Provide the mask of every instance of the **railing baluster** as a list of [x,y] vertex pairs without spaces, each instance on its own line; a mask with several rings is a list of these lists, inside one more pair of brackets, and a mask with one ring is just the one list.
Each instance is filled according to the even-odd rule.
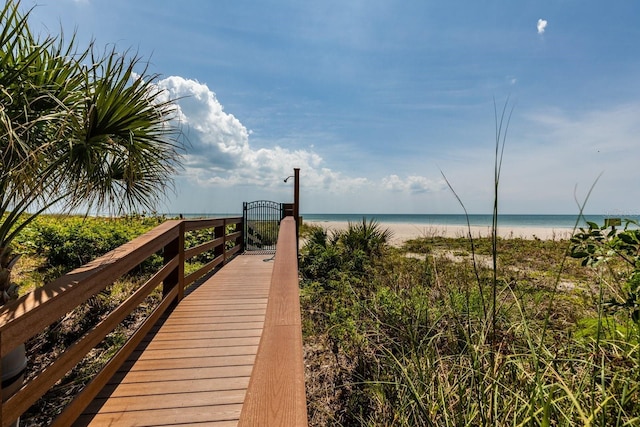
[[185,270],[185,223],[186,222],[182,221],[179,226],[178,247],[179,251],[178,256],[178,291],[177,300],[178,302],[182,300],[184,296],[185,286],[184,274]]
[[[179,232],[175,239],[169,242],[163,249],[164,265],[168,264],[171,260],[179,255],[181,251],[180,248],[180,234]],[[176,265],[176,268],[167,276],[163,282],[163,297],[169,294],[172,288],[179,286],[180,280],[180,267]]]
[[214,239],[222,238],[223,239],[222,243],[214,248],[214,258],[218,258],[219,256],[223,256],[223,265],[226,261],[226,254],[224,242],[224,237],[226,232],[225,229],[225,223],[223,219],[223,226],[218,226],[214,228]]

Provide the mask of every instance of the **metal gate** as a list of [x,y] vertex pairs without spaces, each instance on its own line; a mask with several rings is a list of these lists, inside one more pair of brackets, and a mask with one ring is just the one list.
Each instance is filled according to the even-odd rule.
[[252,252],[271,253],[275,252],[280,222],[284,215],[284,205],[273,201],[259,200],[261,201],[244,202],[243,206],[244,228],[244,243],[245,251]]

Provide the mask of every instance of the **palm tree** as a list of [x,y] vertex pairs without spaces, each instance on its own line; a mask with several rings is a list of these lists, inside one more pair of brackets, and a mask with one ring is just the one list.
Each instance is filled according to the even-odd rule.
[[8,0],[0,12],[0,276],[1,304],[16,297],[16,288],[10,283],[9,272],[16,259],[11,250],[11,242],[30,222],[47,209],[106,209],[119,212],[138,208],[151,209],[171,185],[171,178],[180,164],[180,154],[183,148],[178,139],[179,134],[170,122],[174,112],[174,104],[156,85],[158,76],[149,73],[138,55],[121,54],[113,48],[99,54],[93,43],[84,50],[78,50],[75,36],[67,42],[60,36],[35,37],[28,26],[29,11],[21,13],[19,0]]
[[375,255],[379,255],[386,246],[393,236],[392,231],[383,227],[374,219],[367,220],[364,216],[361,222],[355,223],[349,222],[348,227],[341,236],[341,240],[347,252],[352,253],[356,251],[361,251],[368,256]]

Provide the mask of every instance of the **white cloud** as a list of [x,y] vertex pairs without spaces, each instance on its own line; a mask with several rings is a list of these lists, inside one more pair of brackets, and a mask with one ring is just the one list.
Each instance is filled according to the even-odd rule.
[[401,179],[398,175],[393,174],[387,177],[383,178],[382,183],[383,188],[390,191],[397,192],[407,192],[415,194],[439,191],[445,189],[445,184],[442,180],[434,181],[421,176],[409,176],[405,179]]
[[504,165],[505,171],[501,184],[504,198],[509,209],[532,212],[552,206],[555,212],[572,213],[577,211],[576,204],[573,198],[576,185],[578,190],[577,198],[581,201],[598,176],[602,173],[587,205],[587,212],[603,212],[616,209],[628,211],[637,205],[634,190],[627,184],[640,182],[640,171],[636,164],[640,154],[638,139],[640,132],[640,122],[636,119],[640,114],[640,102],[579,112],[575,112],[552,107],[548,107],[521,115],[512,137],[508,138]]
[[[423,176],[413,175],[402,178],[394,174],[378,181],[360,176],[355,176],[330,168],[320,154],[311,148],[293,150],[279,145],[255,147],[250,142],[251,133],[236,116],[225,111],[216,94],[203,83],[177,76],[172,76],[158,82],[159,86],[167,91],[167,96],[176,99],[177,119],[189,143],[183,160],[184,170],[179,180],[180,185],[178,201],[174,203],[171,211],[183,211],[188,204],[187,210],[203,211],[211,208],[212,194],[216,194],[215,202],[231,204],[231,209],[240,202],[236,199],[280,197],[291,188],[282,182],[285,177],[291,175],[293,168],[300,168],[302,184],[306,195],[305,205],[309,212],[343,211],[348,210],[374,211],[379,210],[404,212],[410,203],[428,203],[425,194],[430,197],[446,188],[442,180],[431,180]],[[389,205],[390,197],[395,201]]]
[[542,34],[544,33],[547,26],[548,21],[543,19],[538,19],[537,24],[537,30],[538,34]]
[[[179,179],[181,201],[175,203],[176,209],[200,212],[226,202],[234,210],[242,200],[267,197],[277,200],[288,196],[291,186],[281,181],[296,167],[300,167],[304,195],[304,211],[309,212],[335,212],[348,211],[371,212],[457,212],[460,208],[442,178],[419,173],[396,174],[390,170],[383,179],[372,179],[333,169],[314,148],[292,149],[280,144],[262,141],[260,147],[251,146],[251,133],[234,115],[226,112],[214,93],[205,84],[179,77],[170,77],[158,83],[178,99],[178,116],[191,145],[187,151],[184,174]],[[510,131],[500,192],[503,209],[507,212],[538,212],[544,206],[551,206],[550,211],[570,213],[576,209],[573,199],[574,186],[580,183],[580,189],[587,188],[601,171],[605,172],[589,202],[610,210],[632,209],[633,199],[623,193],[621,183],[639,181],[640,173],[635,163],[640,156],[638,143],[640,103],[572,114],[551,107],[523,114]],[[488,212],[492,198],[492,151],[490,144],[462,150],[450,149],[448,159],[439,164],[470,212]]]
[[292,150],[277,146],[269,148],[255,148],[250,145],[249,138],[251,132],[232,114],[226,112],[214,93],[206,84],[193,80],[177,76],[172,76],[159,81],[158,85],[167,91],[169,96],[177,99],[177,119],[188,142],[187,153],[184,158],[184,176],[203,187],[218,186],[248,185],[256,187],[272,187],[280,185],[283,178],[289,175],[295,166],[304,171],[305,182],[307,186],[333,191],[358,188],[367,182],[366,178],[350,177],[326,167],[322,158],[318,153],[310,150]]
[[215,170],[223,170],[235,166],[242,159],[242,155],[249,150],[248,139],[249,132],[234,116],[225,112],[214,94],[206,85],[193,80],[188,80],[181,77],[171,76],[159,82],[159,86],[168,91],[172,98],[179,98],[177,102],[179,119],[186,137],[191,145],[188,151],[187,164],[209,167]]

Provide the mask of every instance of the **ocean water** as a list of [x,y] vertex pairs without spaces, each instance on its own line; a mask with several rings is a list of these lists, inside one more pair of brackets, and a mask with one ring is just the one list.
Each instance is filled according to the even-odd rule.
[[[430,225],[467,225],[467,216],[460,214],[304,214],[304,220],[325,222],[323,221],[360,222],[364,217],[368,220],[373,219],[379,222],[394,223],[406,223]],[[559,229],[572,229],[576,226],[581,227],[586,227],[588,221],[603,225],[606,218],[611,218],[605,215],[584,215],[581,219],[576,215],[541,215],[506,214],[498,216],[498,225],[509,227],[529,227]],[[471,226],[492,226],[492,214],[471,214],[468,219]],[[640,216],[632,216],[624,218],[639,221]]]
[[[322,214],[302,213],[303,220],[323,222],[335,221],[344,222],[360,222],[363,218],[388,223],[404,223],[430,225],[450,225],[455,226],[460,225],[467,226],[467,218],[462,214],[368,214],[364,213],[358,214]],[[572,230],[575,226],[586,227],[588,221],[594,222],[599,225],[603,225],[606,218],[612,216],[585,214],[581,219],[576,215],[543,215],[506,214],[498,216],[498,225],[508,227],[529,227]],[[469,219],[470,226],[492,226],[492,214],[470,214]],[[219,217],[242,216],[238,214],[184,214],[184,218],[207,217]],[[620,216],[622,218],[640,221],[640,215]]]

